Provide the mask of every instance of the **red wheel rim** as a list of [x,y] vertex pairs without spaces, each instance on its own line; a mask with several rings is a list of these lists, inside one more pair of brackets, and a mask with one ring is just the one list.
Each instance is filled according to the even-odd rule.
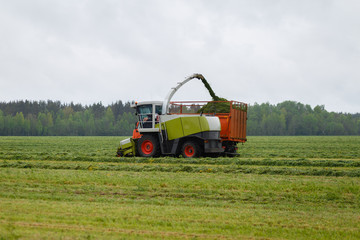
[[145,140],[141,145],[141,149],[144,154],[148,154],[147,155],[152,153],[154,147],[153,143],[149,140]]
[[184,154],[188,157],[190,157],[194,156],[195,152],[195,150],[193,146],[189,145],[187,145],[184,150]]

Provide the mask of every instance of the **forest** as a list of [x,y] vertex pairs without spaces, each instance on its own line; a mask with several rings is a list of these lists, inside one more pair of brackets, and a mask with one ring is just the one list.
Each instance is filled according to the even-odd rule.
[[131,108],[129,102],[123,103],[119,101],[108,106],[104,106],[101,102],[88,106],[72,103],[68,104],[64,104],[59,101],[17,101],[5,103],[3,102],[0,103],[0,135],[29,136],[124,136],[131,135],[134,127],[136,119],[134,113],[134,109]]
[[[133,110],[130,106],[129,102],[118,101],[105,107],[101,102],[90,105],[84,105],[72,103],[68,104],[50,100],[44,101],[20,101],[0,102],[0,136],[126,136],[131,135],[135,125],[136,117]],[[267,103],[248,105],[247,135],[260,136],[278,136],[341,135],[360,135],[360,113],[353,114],[347,113],[338,113],[326,111],[324,105],[313,107],[294,101],[285,101],[276,105]]]

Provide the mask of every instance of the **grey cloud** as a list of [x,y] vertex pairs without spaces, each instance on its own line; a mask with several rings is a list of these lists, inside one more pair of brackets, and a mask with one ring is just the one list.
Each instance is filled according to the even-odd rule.
[[[324,104],[329,111],[360,112],[359,82],[360,43],[360,18],[358,14],[360,7],[358,1],[284,1],[145,1],[0,1],[0,101],[23,99],[39,100],[48,99],[79,102],[87,104],[100,101],[106,104],[119,100],[160,100],[178,82],[194,72],[204,73],[219,96],[251,103],[269,102],[274,103],[286,100],[300,101],[313,106]],[[208,97],[199,84],[195,81],[179,91],[177,98],[197,100]]]

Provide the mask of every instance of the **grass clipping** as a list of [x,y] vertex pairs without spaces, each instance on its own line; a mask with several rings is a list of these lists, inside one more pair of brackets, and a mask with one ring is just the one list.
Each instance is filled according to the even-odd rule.
[[[207,90],[208,90],[210,95],[211,95],[213,101],[216,101],[214,102],[210,102],[208,103],[198,110],[198,113],[229,113],[230,111],[230,104],[227,99],[218,97],[214,92],[211,87],[210,85],[204,77],[203,75],[199,74],[195,74],[194,73],[193,78],[197,78],[202,81],[202,82]],[[221,102],[222,101],[227,101],[225,102]],[[219,101],[221,101],[220,102],[216,102]]]

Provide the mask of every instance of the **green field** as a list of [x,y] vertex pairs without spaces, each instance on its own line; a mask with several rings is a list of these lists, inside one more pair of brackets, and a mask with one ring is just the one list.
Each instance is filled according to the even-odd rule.
[[205,158],[195,159],[173,158],[116,158],[115,153],[120,137],[0,137],[0,239],[276,239],[360,239],[360,137],[249,137],[247,143],[239,146],[240,156],[235,158]]

